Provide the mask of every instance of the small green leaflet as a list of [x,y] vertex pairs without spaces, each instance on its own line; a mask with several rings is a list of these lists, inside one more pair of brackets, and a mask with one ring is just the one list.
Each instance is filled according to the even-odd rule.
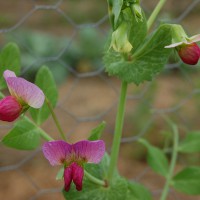
[[104,58],[105,68],[109,75],[114,75],[126,82],[130,83],[132,82],[138,85],[146,80],[147,81],[151,81],[163,68],[166,63],[171,51],[172,50],[164,48],[167,45],[171,43],[171,29],[172,29],[171,25],[161,25],[156,31],[150,39],[149,39],[140,47],[137,50],[134,54],[129,56],[129,61],[125,60],[125,58],[120,54],[115,52],[111,49],[105,54]]
[[152,200],[152,196],[150,192],[142,185],[138,183],[132,182],[128,182],[128,194],[126,200]]
[[188,133],[184,140],[180,143],[178,149],[180,152],[187,153],[191,153],[200,152],[200,132],[198,131],[194,132],[192,132]]
[[40,142],[40,133],[43,131],[39,128],[26,117],[23,117],[23,118],[15,123],[13,128],[8,134],[3,137],[2,142],[5,145],[9,147],[21,150],[30,150],[35,149],[39,146]]
[[[55,82],[52,74],[50,70],[46,66],[42,66],[38,72],[36,76],[35,84],[44,92],[45,96],[50,102],[53,107],[55,107],[57,102],[58,96],[58,94]],[[40,125],[49,117],[50,113],[48,106],[46,102],[45,101],[43,105],[40,109],[36,109],[30,108],[30,113],[33,119],[37,125]]]
[[91,134],[90,132],[90,137],[87,139],[91,141],[98,140],[100,139],[103,131],[104,131],[106,124],[104,121],[103,122],[96,127],[97,128],[92,129]]
[[167,176],[169,170],[169,166],[168,161],[165,155],[159,148],[155,147],[150,144],[145,140],[143,139],[139,139],[139,142],[143,144],[147,149],[147,161],[150,167],[156,172],[161,175],[165,177]]
[[123,0],[114,0],[112,1],[113,7],[112,8],[112,12],[114,15],[114,24],[116,25],[120,14],[123,3]]
[[17,45],[18,44],[12,43],[8,43],[2,50],[0,53],[0,90],[6,88],[6,84],[4,79],[3,76],[3,72],[8,69],[9,70],[13,71],[17,74],[15,75],[19,75],[19,74],[21,67],[20,51]]
[[200,193],[200,167],[190,167],[183,169],[183,170],[173,177],[172,184],[173,187],[177,190],[190,195],[199,195]]

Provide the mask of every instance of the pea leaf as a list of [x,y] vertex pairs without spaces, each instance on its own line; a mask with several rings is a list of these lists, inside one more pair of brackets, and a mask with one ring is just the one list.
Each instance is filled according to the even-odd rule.
[[62,167],[58,172],[56,176],[56,180],[60,180],[63,179],[64,169],[64,167]]
[[43,131],[40,129],[26,117],[25,117],[21,120],[17,121],[14,125],[13,129],[5,136],[3,137],[2,142],[6,146],[21,150],[31,150],[37,148],[40,142],[40,133]]
[[103,131],[104,131],[106,124],[104,121],[95,128],[91,131],[90,135],[91,136],[87,139],[91,141],[100,139],[101,136]]
[[143,21],[137,21],[135,17],[130,8],[129,6],[128,8],[124,9],[122,15],[123,13],[123,21],[125,21],[127,23],[129,31],[128,38],[129,42],[132,44],[133,48],[132,52],[134,53],[140,45],[142,45],[147,34],[147,25],[146,18],[144,12],[142,12],[142,15]]
[[150,192],[142,185],[134,182],[129,182],[128,185],[128,194],[126,200],[152,200],[152,196]]
[[156,172],[161,175],[165,177],[167,176],[169,170],[169,166],[168,161],[165,155],[159,148],[155,147],[150,144],[145,140],[144,139],[140,139],[139,142],[143,144],[147,149],[147,161],[150,167]]
[[[48,67],[44,66],[42,67],[41,67],[36,76],[35,84],[41,88],[39,89],[42,89],[46,97],[50,102],[53,107],[55,107],[57,102],[58,96],[58,94],[55,82],[52,74]],[[50,113],[47,103],[48,102],[44,102],[43,106],[39,109],[36,109],[30,108],[30,113],[33,119],[37,125],[40,125],[49,117]]]
[[200,152],[200,132],[198,131],[194,132],[192,132],[188,133],[184,140],[180,143],[178,149],[180,152],[187,153],[191,153]]
[[184,193],[191,195],[199,195],[200,193],[200,167],[189,167],[184,169],[176,175],[174,177],[172,181],[172,186],[176,189]]
[[171,43],[171,25],[161,25],[153,35],[145,42],[143,46],[139,47],[136,52],[132,55],[128,55],[128,61],[124,57],[124,56],[120,54],[115,52],[111,49],[105,54],[104,58],[105,68],[109,75],[114,75],[121,79],[121,80],[125,81],[129,83],[133,82],[137,85],[145,81],[151,81],[163,68],[167,60],[171,50],[163,47]]
[[6,86],[6,85],[5,81],[3,77],[3,72],[7,69],[14,71],[17,74],[15,75],[19,75],[20,70],[21,66],[20,53],[20,51],[17,45],[18,44],[12,43],[8,43],[2,50],[0,54],[0,89],[4,89]]
[[112,11],[114,15],[114,24],[116,25],[120,14],[123,3],[123,0],[113,0],[112,2],[113,4]]

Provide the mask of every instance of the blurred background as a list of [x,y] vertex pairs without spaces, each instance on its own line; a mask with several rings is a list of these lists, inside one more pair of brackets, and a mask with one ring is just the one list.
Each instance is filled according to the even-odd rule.
[[[98,125],[101,121],[106,121],[107,125],[102,138],[106,141],[108,152],[111,145],[113,135],[116,110],[120,85],[120,81],[104,73],[104,67],[102,61],[106,39],[110,28],[107,12],[107,0],[10,0],[6,1],[0,0],[0,49],[9,41],[17,43],[21,51],[22,65],[21,76],[33,82],[36,72],[41,66],[46,65],[52,71],[59,90],[59,101],[55,111],[65,132],[69,136],[71,143],[82,139],[86,139],[91,129]],[[194,66],[187,66],[180,62],[178,56],[172,55],[163,71],[153,82],[146,82],[139,86],[129,85],[125,122],[119,160],[118,162],[120,174],[130,179],[143,184],[151,190],[155,200],[159,199],[164,179],[156,174],[147,166],[145,158],[146,150],[136,141],[141,137],[145,137],[153,144],[162,148],[172,142],[170,129],[161,116],[163,114],[169,116],[178,126],[182,137],[191,131],[200,129],[199,119],[200,115],[200,65]],[[13,200],[60,200],[64,199],[60,193],[63,185],[63,181],[56,181],[55,177],[59,168],[52,168],[42,154],[40,149],[33,151],[19,151],[7,148],[0,143],[0,199]],[[182,24],[190,36],[200,33],[200,0],[184,0],[178,1],[168,0],[155,25],[163,22],[178,23]],[[187,165],[200,165],[200,154],[189,156],[184,155],[179,155],[177,171]],[[59,138],[58,132],[51,117],[41,126],[53,137]],[[187,196],[171,190],[168,200],[199,200],[200,196]],[[142,5],[148,17],[158,1],[154,0],[147,1],[141,0]],[[1,139],[11,128],[12,124],[0,122],[0,135]]]

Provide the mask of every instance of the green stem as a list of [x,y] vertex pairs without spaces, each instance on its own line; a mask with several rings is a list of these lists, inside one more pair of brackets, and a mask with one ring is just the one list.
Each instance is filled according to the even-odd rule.
[[54,141],[54,139],[45,132],[39,127],[37,128],[40,129],[40,135],[47,141]]
[[84,169],[84,173],[87,178],[92,182],[98,185],[103,186],[105,187],[106,185],[105,181],[99,179],[95,177],[89,173],[85,170]]
[[117,115],[115,125],[115,130],[113,142],[111,152],[110,163],[108,171],[108,177],[107,177],[110,182],[111,182],[114,174],[115,168],[116,168],[119,151],[121,138],[122,134],[122,131],[124,119],[125,106],[127,90],[127,86],[128,86],[127,82],[125,82],[123,81],[121,86],[120,99],[119,101]]
[[173,175],[174,169],[176,164],[178,151],[178,143],[179,137],[178,130],[177,126],[168,121],[171,124],[174,136],[174,141],[172,155],[171,163],[170,165],[169,172],[166,178],[166,182],[162,192],[160,200],[166,200],[169,190],[170,185]]
[[150,29],[156,18],[160,11],[164,5],[166,1],[167,0],[160,0],[159,2],[152,13],[147,22],[148,31]]
[[66,141],[66,138],[64,133],[56,116],[53,109],[51,104],[49,100],[46,98],[45,100],[51,113],[51,114],[56,125],[62,138],[62,139]]

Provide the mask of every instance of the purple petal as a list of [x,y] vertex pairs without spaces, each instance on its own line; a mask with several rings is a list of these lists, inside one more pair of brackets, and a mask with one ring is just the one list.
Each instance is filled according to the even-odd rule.
[[93,163],[99,163],[101,160],[105,152],[105,144],[103,140],[91,141],[90,141],[85,140],[78,142],[73,145],[73,150],[74,150],[77,157],[82,159],[86,161],[86,162]]
[[3,74],[5,80],[9,77],[16,77],[16,75],[13,71],[7,70],[5,70]]
[[73,167],[71,164],[69,167],[65,168],[64,173],[64,179],[65,187],[64,187],[66,192],[68,192],[70,190],[70,186],[72,181],[73,175]]
[[73,181],[76,186],[76,189],[79,191],[83,190],[82,189],[82,185],[84,173],[84,171],[83,167],[79,166],[77,163],[73,163],[71,164],[73,171],[73,178],[72,176]]
[[57,165],[64,164],[66,160],[70,159],[72,149],[72,145],[69,144],[64,141],[60,140],[61,141],[53,141],[44,143],[44,144],[42,148],[43,153],[46,158],[46,160],[47,158],[52,166]]
[[18,100],[18,101],[23,103],[23,102],[34,108],[39,108],[43,105],[45,97],[44,94],[41,89],[34,84],[22,78],[16,77],[7,77],[7,75],[5,75],[7,84],[10,92],[12,96],[15,96]]

